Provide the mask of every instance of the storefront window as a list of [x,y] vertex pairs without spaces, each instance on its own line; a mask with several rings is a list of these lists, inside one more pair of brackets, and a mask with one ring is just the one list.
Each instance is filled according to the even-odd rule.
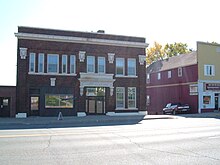
[[203,96],[203,104],[207,104],[205,105],[210,104],[211,96]]
[[47,94],[49,95],[45,95],[45,107],[48,108],[73,108],[73,95],[64,95],[66,94],[59,95]]

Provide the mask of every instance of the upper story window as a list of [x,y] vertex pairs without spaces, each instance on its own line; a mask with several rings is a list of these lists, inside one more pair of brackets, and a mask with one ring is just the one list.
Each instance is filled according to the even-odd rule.
[[94,73],[95,71],[95,57],[93,56],[87,56],[87,72],[90,73]]
[[67,55],[62,55],[62,73],[63,73],[67,74]]
[[35,53],[30,53],[29,62],[29,72],[35,72]]
[[215,76],[215,66],[213,65],[204,65],[204,75],[207,76]]
[[171,78],[172,76],[172,72],[170,71],[168,71],[168,78]]
[[76,73],[76,59],[75,55],[71,55],[70,58],[70,74],[72,74]]
[[161,78],[161,73],[157,73],[157,79],[160,80]]
[[98,73],[105,73],[105,67],[106,69],[105,64],[105,57],[98,57]]
[[127,70],[128,68],[127,72],[128,76],[135,76],[136,74],[136,59],[129,58],[128,61],[128,66]]
[[59,56],[56,54],[48,54],[47,59],[47,72],[50,73],[59,73]]
[[181,67],[179,68],[178,69],[178,77],[182,77],[182,67]]
[[116,75],[124,76],[124,67],[125,65],[124,58],[116,58]]
[[44,73],[44,54],[43,53],[39,53],[38,58],[38,73]]

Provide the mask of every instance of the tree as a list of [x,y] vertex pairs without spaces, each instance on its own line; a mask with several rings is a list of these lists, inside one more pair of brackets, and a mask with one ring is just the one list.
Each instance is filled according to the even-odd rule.
[[162,46],[163,45],[158,44],[160,43],[154,42],[154,45],[151,47],[147,49],[147,54],[146,58],[147,56],[146,60],[147,64],[151,64],[151,63],[160,59],[163,59],[164,55],[164,50]]
[[165,54],[168,58],[174,56],[176,56],[180,54],[185,54],[191,52],[191,51],[192,50],[188,49],[188,45],[185,43],[176,43],[176,42],[173,44],[166,44],[164,48],[164,52]]
[[160,44],[156,42],[153,43],[155,44],[151,47],[147,49],[147,56],[146,61],[148,65],[154,62],[155,61],[159,60],[163,60],[163,59],[175,56],[182,54],[185,54],[191,52],[192,50],[187,47],[189,46],[185,43],[179,43],[169,44],[167,43],[164,47]]

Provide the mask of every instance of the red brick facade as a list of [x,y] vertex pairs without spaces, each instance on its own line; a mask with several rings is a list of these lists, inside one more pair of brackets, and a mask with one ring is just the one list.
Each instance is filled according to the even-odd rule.
[[[122,112],[137,112],[146,110],[145,96],[145,84],[146,80],[145,67],[145,63],[143,60],[145,53],[145,48],[147,45],[144,38],[136,37],[132,37],[92,33],[77,32],[35,28],[19,27],[16,36],[18,37],[17,58],[17,113],[20,112],[27,113],[28,115],[55,116],[60,112],[64,115],[75,115],[79,112],[84,112],[87,114],[106,114],[109,112],[113,112],[117,113]],[[48,108],[46,104],[53,104],[47,102],[46,95],[71,95],[73,98],[73,107],[60,108]],[[52,73],[48,73],[48,58],[49,54],[54,54],[58,55],[58,71],[56,74]],[[124,107],[119,109],[116,108],[116,87],[124,87]],[[97,88],[101,87],[105,89],[104,96],[100,97],[96,97],[88,96],[86,93],[88,87]],[[124,76],[116,76],[116,58],[124,58]],[[136,107],[129,108],[128,90],[130,86],[136,89],[135,100]],[[95,68],[94,73],[88,74],[87,71],[87,56],[93,56],[95,60]],[[135,76],[128,76],[128,59],[134,59],[136,72]],[[98,72],[98,57],[104,57],[105,61],[105,72],[102,76]],[[39,54],[44,53],[44,69],[43,73],[38,73]],[[70,74],[70,55],[74,55],[75,59],[75,74]],[[67,55],[67,73],[63,74],[62,71],[62,55]],[[30,74],[30,53],[35,53],[34,67],[35,71]],[[37,97],[38,110],[31,110],[32,102]],[[83,80],[83,74],[85,74],[91,78],[91,85]],[[80,53],[81,51],[85,52],[84,60],[80,61]],[[114,54],[112,63],[109,60],[109,52]],[[51,79],[55,78],[55,86],[51,85]],[[59,100],[62,102],[61,96]],[[97,110],[101,107],[101,111]],[[21,56],[23,52],[24,57]],[[112,74],[114,76],[110,78]]]
[[0,86],[0,117],[15,117],[16,109],[16,87],[14,86]]

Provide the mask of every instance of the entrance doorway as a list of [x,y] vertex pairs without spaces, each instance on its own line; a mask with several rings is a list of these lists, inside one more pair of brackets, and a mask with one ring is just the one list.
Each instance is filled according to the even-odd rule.
[[87,88],[86,91],[86,110],[88,114],[105,114],[105,88],[101,87],[90,87],[92,88]]
[[10,98],[8,97],[0,97],[0,117],[10,117]]
[[30,104],[31,102],[30,108],[31,112],[30,113],[31,116],[39,116],[39,96],[31,96],[30,99]]
[[87,113],[90,114],[104,114],[105,112],[105,102],[104,97],[87,97],[86,101],[86,105]]

